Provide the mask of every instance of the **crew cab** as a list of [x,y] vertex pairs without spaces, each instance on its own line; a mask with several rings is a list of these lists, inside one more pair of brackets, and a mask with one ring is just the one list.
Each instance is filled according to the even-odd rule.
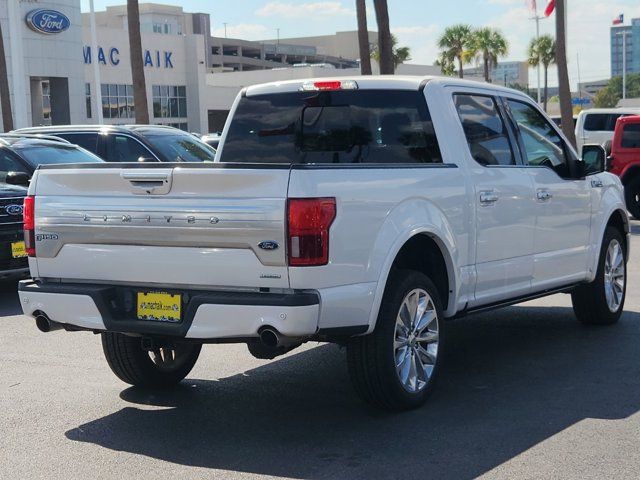
[[191,134],[169,126],[151,125],[72,125],[62,126],[51,126],[31,127],[15,130],[16,134],[28,134],[53,135],[78,145],[109,162],[188,162],[213,161],[215,157],[215,149],[203,142]]
[[625,188],[626,201],[629,212],[637,219],[640,219],[640,116],[627,116],[622,117],[617,120],[613,139],[610,145],[610,153],[608,159],[608,170],[612,173],[620,177]]
[[420,406],[433,389],[441,366],[449,319],[558,292],[571,293],[576,318],[585,324],[614,324],[624,309],[629,248],[629,226],[620,178],[604,171],[604,148],[586,145],[581,160],[559,130],[527,95],[503,87],[449,78],[386,76],[290,81],[245,87],[234,102],[214,164],[106,164],[40,168],[35,174],[25,204],[25,235],[33,280],[19,284],[21,306],[42,330],[84,330],[101,334],[104,354],[113,372],[125,382],[154,388],[177,383],[190,372],[204,343],[241,342],[258,358],[273,358],[311,340],[346,344],[349,370],[357,392],[366,401],[392,411]]

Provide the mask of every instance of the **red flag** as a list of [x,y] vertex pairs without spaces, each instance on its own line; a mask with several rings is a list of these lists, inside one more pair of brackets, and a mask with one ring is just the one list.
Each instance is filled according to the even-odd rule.
[[549,2],[546,8],[545,7],[544,15],[547,17],[549,17],[553,12],[555,8],[555,0],[549,0]]

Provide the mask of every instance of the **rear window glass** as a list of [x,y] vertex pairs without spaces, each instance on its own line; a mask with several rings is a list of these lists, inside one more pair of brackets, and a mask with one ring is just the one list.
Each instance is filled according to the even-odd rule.
[[55,146],[52,145],[48,146],[32,146],[16,148],[16,152],[30,164],[35,168],[39,165],[74,163],[102,163],[101,159],[93,154],[83,149],[73,146],[63,146],[65,145]]
[[62,138],[87,150],[93,153],[97,153],[97,143],[98,133],[60,133],[58,134],[53,134],[56,136]]
[[159,134],[155,133],[142,133],[148,142],[163,156],[170,162],[214,162],[216,150],[193,136],[188,134],[168,133],[163,132]]
[[240,100],[224,142],[221,161],[231,162],[303,164],[318,163],[377,163],[381,164],[402,163],[443,163],[431,119],[423,95],[416,91],[361,90],[359,91],[299,92],[244,97]]
[[585,114],[584,129],[586,131],[607,131],[612,132],[615,130],[615,126],[617,119],[623,114]]
[[622,148],[640,148],[640,124],[629,124],[624,127],[622,137]]

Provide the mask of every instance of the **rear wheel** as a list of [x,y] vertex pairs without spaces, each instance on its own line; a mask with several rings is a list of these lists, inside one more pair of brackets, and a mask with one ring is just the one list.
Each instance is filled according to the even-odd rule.
[[626,205],[628,210],[635,219],[640,220],[640,175],[630,181],[626,186],[625,189]]
[[606,325],[616,323],[622,314],[626,293],[627,276],[626,267],[626,255],[624,238],[620,231],[612,227],[607,227],[604,237],[598,265],[596,277],[591,283],[576,288],[572,294],[573,309],[579,321],[585,324],[596,325]]
[[155,388],[164,388],[172,386],[182,381],[192,369],[196,362],[201,350],[201,344],[184,342],[155,348],[151,350],[143,348],[142,338],[117,333],[107,332],[102,334],[102,344],[105,357],[113,373],[124,382],[132,385]]
[[438,291],[429,278],[420,272],[402,270],[396,272],[390,277],[382,303],[375,330],[369,335],[353,338],[349,341],[347,352],[349,371],[356,391],[363,400],[376,406],[393,411],[405,410],[418,407],[424,403],[434,387],[442,345],[443,323],[442,308]]

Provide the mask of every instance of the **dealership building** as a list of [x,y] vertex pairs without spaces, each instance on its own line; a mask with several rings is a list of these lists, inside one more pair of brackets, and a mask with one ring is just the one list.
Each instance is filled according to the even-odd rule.
[[[176,126],[185,130],[203,132],[220,130],[236,95],[245,86],[257,83],[315,76],[358,75],[357,32],[340,32],[328,36],[257,41],[212,37],[210,14],[184,12],[181,7],[145,3],[140,5],[141,32],[150,119],[152,123]],[[93,30],[90,14],[81,12],[81,0],[0,0],[0,20],[4,40],[15,127],[55,124],[81,124],[88,123],[125,124],[134,122],[134,110],[127,27],[126,5],[114,6],[95,13]],[[440,70],[427,66],[401,65],[400,73],[437,74]],[[370,32],[370,43],[375,43],[376,34]]]

